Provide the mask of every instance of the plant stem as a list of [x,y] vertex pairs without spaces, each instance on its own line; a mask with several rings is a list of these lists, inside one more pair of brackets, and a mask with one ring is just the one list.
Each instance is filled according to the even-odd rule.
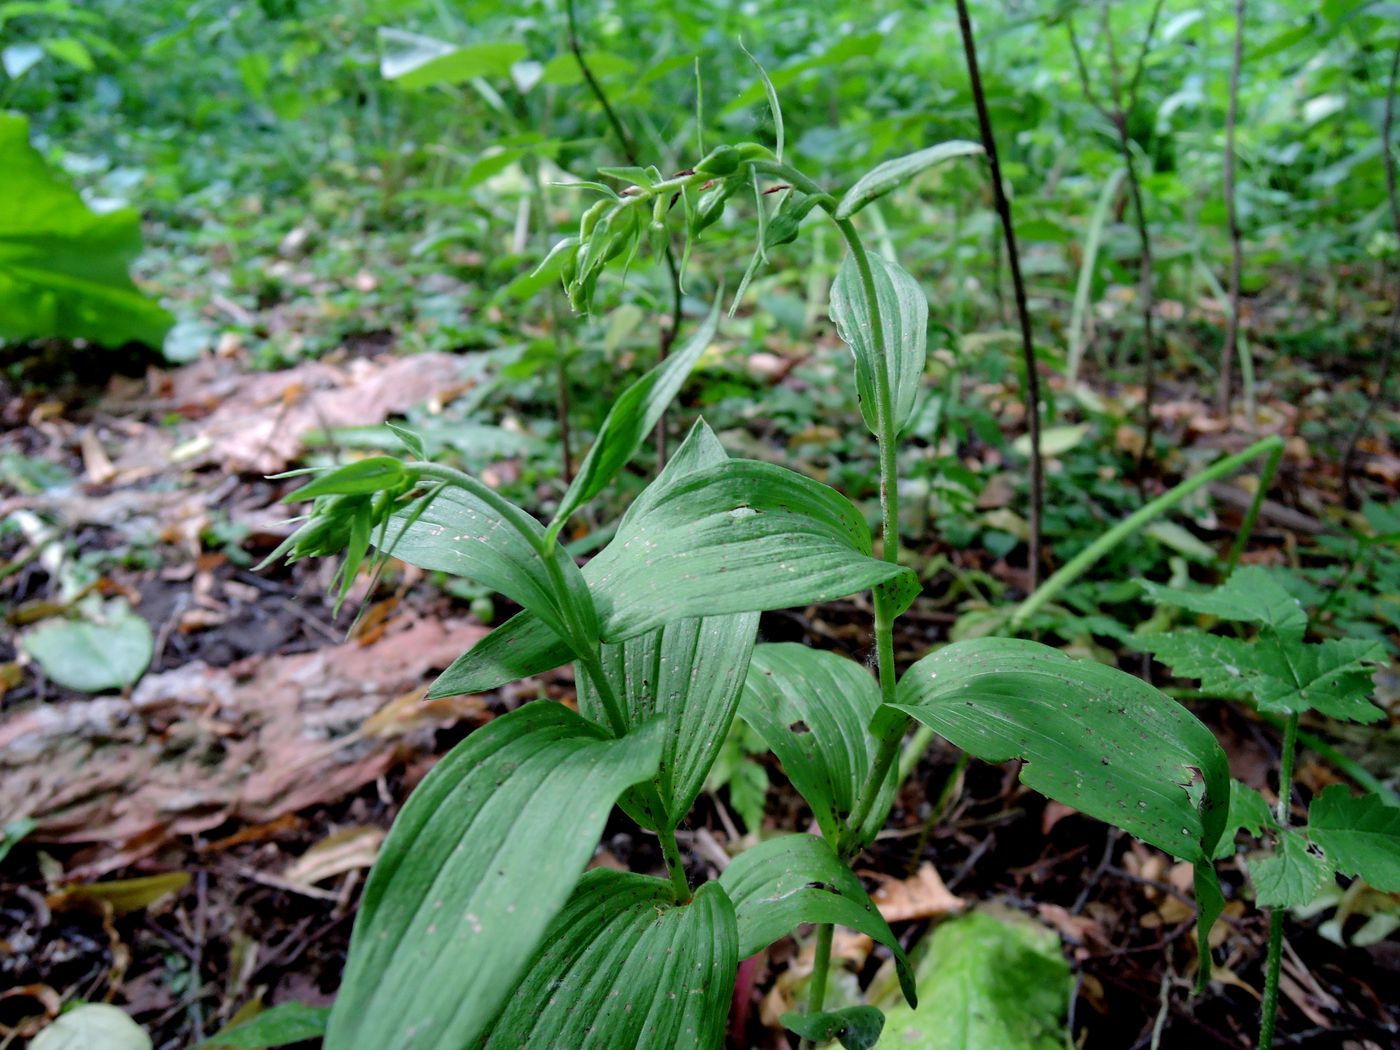
[[[1270,909],[1270,926],[1259,1044],[1259,1050],[1271,1050],[1276,1022],[1283,936],[1284,908]],[[1281,829],[1287,830],[1291,805],[1293,770],[1299,719],[1299,714],[1289,715],[1284,726],[1276,820]]]
[[[818,1014],[823,1009],[830,964],[834,927],[830,923],[817,926],[813,968],[809,985],[808,1016]],[[815,1045],[805,1038],[799,1042],[799,1050],[809,1050]]]
[[1284,447],[1283,439],[1277,435],[1269,435],[1237,454],[1224,458],[1150,502],[1105,533],[1057,571],[1019,605],[1010,619],[1009,625],[1013,632],[1086,571],[1111,549],[1199,489],[1225,476],[1257,457],[1267,453],[1270,457],[1261,477],[1254,504],[1243,522],[1227,563],[1232,568],[1256,520],[1266,487],[1265,478],[1271,479]]
[[[605,92],[586,61],[579,42],[574,0],[565,0],[568,29],[568,44],[583,77],[602,108],[628,163],[640,167],[639,155],[634,142],[612,106]],[[660,332],[657,359],[658,363],[665,360],[678,333],[682,315],[682,295],[679,269],[668,233],[665,245],[664,257],[667,267],[672,294],[671,325]],[[667,451],[667,416],[664,411],[656,426],[655,437],[658,474],[665,464]]]
[[[1355,455],[1359,441],[1369,427],[1377,406],[1383,397],[1400,345],[1400,269],[1395,275],[1395,303],[1392,309],[1386,350],[1379,366],[1374,396],[1369,400],[1350,437],[1343,457],[1341,486],[1343,497],[1349,504],[1352,500],[1352,480]],[[1397,89],[1400,78],[1400,39],[1398,39],[1393,54],[1382,127],[1382,153],[1384,160],[1388,202],[1395,234],[1400,240],[1400,193],[1397,189],[1397,177],[1392,138]]]
[[693,895],[685,871],[674,828],[662,828],[658,833],[665,861],[673,888],[676,894],[677,903],[687,903]]
[[1003,232],[1021,335],[1024,374],[1023,399],[1026,407],[1031,450],[1030,459],[1029,542],[1029,590],[1034,591],[1038,585],[1041,566],[1041,520],[1043,500],[1043,468],[1040,436],[1039,379],[1028,307],[1011,210],[1004,188],[998,153],[980,75],[975,43],[966,0],[956,0],[962,42],[983,145],[989,163],[994,199]]
[[[1222,352],[1218,399],[1221,415],[1229,421],[1234,358],[1239,351],[1240,303],[1242,268],[1242,245],[1237,212],[1235,190],[1236,136],[1239,84],[1241,67],[1245,16],[1245,0],[1235,0],[1235,29],[1227,115],[1224,163],[1224,191],[1232,255],[1226,340]],[[1251,417],[1250,426],[1255,426]]]

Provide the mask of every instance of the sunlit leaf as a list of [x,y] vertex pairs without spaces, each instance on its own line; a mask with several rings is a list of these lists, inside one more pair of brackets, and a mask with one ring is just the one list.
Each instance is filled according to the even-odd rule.
[[871,202],[910,180],[925,170],[953,158],[980,154],[984,150],[980,144],[962,140],[951,140],[913,153],[881,163],[861,177],[842,198],[835,212],[836,219],[848,219]]
[[455,84],[479,77],[508,76],[513,65],[527,56],[526,47],[518,41],[482,41],[459,47],[434,38],[382,26],[378,33],[382,52],[380,75],[408,90],[442,84]]
[[152,1050],[152,1040],[125,1012],[115,1006],[98,1003],[85,1003],[60,1015],[28,1044],[31,1050]]

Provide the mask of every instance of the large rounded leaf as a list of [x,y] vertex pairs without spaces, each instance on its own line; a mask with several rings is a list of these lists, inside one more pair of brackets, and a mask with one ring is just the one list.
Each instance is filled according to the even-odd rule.
[[625,788],[653,775],[660,755],[661,729],[656,724],[620,739],[608,739],[596,726],[558,704],[529,704],[478,729],[442,760],[412,795],[392,828],[371,874],[354,929],[345,978],[330,1019],[326,1050],[459,1050],[480,1036],[518,978],[546,927],[566,899],[595,847],[613,802]]
[[[1230,791],[1227,758],[1210,731],[1185,709],[1142,680],[1122,671],[1089,661],[1075,661],[1055,649],[1025,640],[985,638],[951,644],[914,664],[899,683],[895,707],[919,720],[976,757],[993,763],[1023,758],[1022,782],[1048,796],[1123,829],[1145,841],[1194,864],[1202,943],[1223,902],[1211,860],[1227,820]],[[1208,956],[1202,952],[1202,981],[1208,970]]]
[[543,940],[543,946],[492,1031],[486,1050],[714,1050],[722,1045],[738,962],[735,910],[719,883],[705,883],[687,905],[675,905],[670,884],[650,877],[601,869],[586,874]]

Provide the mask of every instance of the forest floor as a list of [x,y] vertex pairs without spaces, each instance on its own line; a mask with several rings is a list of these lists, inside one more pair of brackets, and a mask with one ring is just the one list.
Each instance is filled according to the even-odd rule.
[[[364,579],[338,617],[326,596],[330,563],[253,568],[289,530],[277,500],[289,487],[264,476],[298,465],[313,432],[374,424],[424,404],[449,405],[479,381],[465,354],[394,355],[373,334],[290,369],[260,372],[235,341],[180,367],[147,363],[125,375],[11,384],[0,407],[1,516],[19,524],[0,536],[6,628],[0,640],[0,796],[36,824],[0,865],[0,1047],[21,1045],[67,1000],[112,1001],[132,1014],[161,1048],[190,1047],[258,1004],[331,1001],[343,967],[359,891],[399,804],[447,749],[492,717],[538,696],[573,702],[568,669],[482,695],[424,702],[432,677],[490,629],[424,573],[400,567],[371,590]],[[900,791],[888,828],[857,864],[907,943],[939,919],[977,903],[1000,902],[1056,930],[1075,976],[1069,1024],[1080,1047],[1252,1047],[1268,921],[1246,901],[1239,861],[1221,864],[1230,903],[1217,932],[1215,981],[1199,998],[1190,996],[1196,960],[1189,867],[1020,787],[1013,766],[962,765],[950,744],[932,746]],[[1359,948],[1328,932],[1332,907],[1293,922],[1284,961],[1282,1047],[1400,1047],[1400,945],[1393,937]],[[1289,441],[1285,464],[1245,560],[1296,565],[1343,521],[1335,463],[1309,448],[1307,424],[1327,423],[1334,374],[1322,367],[1261,386],[1260,418]],[[150,627],[150,669],[127,691],[88,696],[53,682],[17,645],[31,624],[90,601],[124,602]],[[980,573],[1018,592],[1025,569],[976,547],[952,548],[931,537],[910,547],[923,564],[946,558],[901,626],[899,661],[906,665],[943,639],[969,607],[958,581]],[[783,968],[802,963],[791,939],[744,972],[731,1047],[782,1047]],[[870,609],[860,600],[764,615],[760,634],[868,657]],[[1208,395],[1168,377],[1157,420],[1175,449],[1208,456],[1245,447],[1252,436],[1212,415]],[[1225,743],[1234,776],[1271,796],[1278,751],[1273,731],[1237,706],[1197,700],[1192,706]],[[704,795],[683,833],[695,874],[710,874],[747,840],[722,791]],[[1377,688],[1392,724],[1337,745],[1384,777],[1400,757],[1400,686],[1384,669]],[[659,850],[617,819],[593,863],[660,871]],[[1398,449],[1378,438],[1362,445],[1362,476],[1373,496],[1392,499],[1400,476]],[[811,818],[770,757],[765,824],[801,828]],[[1205,541],[1219,545],[1239,522],[1248,490],[1238,481],[1218,487]],[[978,388],[1009,434],[1020,426],[1014,389]],[[1335,766],[1307,752],[1296,779],[1313,792],[1341,778]],[[845,949],[845,965],[868,978],[878,963],[867,942]],[[776,369],[770,382],[803,393],[801,373]],[[989,514],[1014,502],[1009,488],[978,503]],[[520,465],[504,456],[489,469],[508,478]],[[1149,478],[1149,496],[1174,479]],[[832,340],[815,354],[843,355]],[[1131,444],[1131,432],[1099,438]]]

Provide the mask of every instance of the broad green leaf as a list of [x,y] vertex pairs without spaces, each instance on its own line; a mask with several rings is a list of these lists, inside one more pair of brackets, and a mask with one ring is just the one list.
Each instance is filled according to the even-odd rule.
[[[1047,458],[1059,456],[1074,449],[1083,441],[1089,430],[1086,425],[1062,425],[1048,427],[1041,431],[1039,443],[1041,454]],[[1023,456],[1029,455],[1031,450],[1031,442],[1029,433],[1019,437],[1012,442],[1013,450]]]
[[837,219],[848,219],[870,203],[908,181],[927,169],[953,158],[980,154],[984,150],[980,144],[963,140],[951,140],[916,152],[881,163],[861,177],[842,198],[834,214]]
[[1308,836],[1323,849],[1332,865],[1343,875],[1360,877],[1377,889],[1385,892],[1400,893],[1400,808],[1387,805],[1379,795],[1371,794],[1353,797],[1345,786],[1333,784],[1313,800],[1309,812]]
[[[1231,788],[1226,757],[1212,733],[1184,708],[1133,675],[1089,661],[1075,661],[1055,649],[1026,640],[981,638],[951,644],[914,664],[899,683],[897,709],[911,715],[977,758],[996,763],[1022,758],[1021,781],[1053,799],[1116,826],[1194,865],[1201,945],[1224,903],[1211,861],[1227,820]],[[1199,985],[1208,981],[1209,956],[1203,951]]]
[[735,909],[718,882],[704,883],[689,903],[676,905],[668,882],[640,875],[601,869],[586,874],[544,937],[542,945],[491,1032],[485,1050],[717,1050],[722,1044],[738,963]]
[[845,1050],[871,1050],[878,1042],[884,1023],[884,1015],[878,1008],[870,1006],[855,1006],[829,1012],[823,1012],[811,1015],[793,1012],[783,1014],[780,1019],[785,1028],[817,1045],[837,1040]]
[[0,342],[39,338],[84,339],[109,347],[137,341],[159,348],[175,318],[138,290],[127,270],[142,248],[139,213],[130,207],[99,213],[90,209],[74,187],[48,167],[41,155],[29,145],[27,118],[0,111],[0,255]]
[[[557,638],[568,638],[569,611],[557,595],[540,551],[545,541],[545,530],[532,518],[499,497],[489,499],[454,485],[426,494],[390,520],[383,548],[386,553],[422,568],[449,573],[474,580],[501,593],[541,618]],[[558,559],[570,600],[586,631],[596,639],[596,615],[587,585],[572,559],[560,553]]]
[[[624,795],[620,805],[647,829],[673,828],[685,817],[701,788],[733,721],[758,626],[758,613],[677,621],[617,645],[602,645],[600,654],[605,673],[624,706],[629,728],[659,717],[667,728],[661,763],[654,782],[655,792],[633,790]],[[580,712],[602,724],[606,724],[605,708],[587,675],[575,667]],[[664,809],[661,813],[650,812],[652,800],[659,800]]]
[[[431,698],[488,691],[512,681],[558,667],[571,660],[568,648],[551,629],[528,611],[513,617],[486,637],[451,665],[435,682],[428,693]],[[727,457],[717,438],[703,421],[698,421],[667,464],[655,483],[642,493],[622,518],[625,522],[642,514],[654,499],[655,491],[688,473],[725,461]],[[592,585],[596,584],[599,572],[607,567],[607,560],[594,559],[583,567],[582,576]]]
[[459,47],[438,39],[382,26],[378,31],[382,52],[380,75],[406,89],[455,84],[480,77],[507,76],[515,63],[527,56],[525,45],[517,41],[483,41]]
[[1333,871],[1323,856],[1310,850],[1307,840],[1295,830],[1281,830],[1274,853],[1246,862],[1255,889],[1257,906],[1268,908],[1287,908],[1300,907],[1313,901]]
[[211,1050],[260,1050],[322,1037],[325,1033],[331,1008],[292,1002],[274,1006],[236,1025],[223,1029],[199,1046]]
[[911,972],[900,944],[857,878],[823,838],[811,835],[793,834],[770,839],[738,855],[723,872],[719,881],[733,902],[738,918],[739,956],[744,959],[760,951],[805,923],[834,923],[868,935],[891,950],[894,955],[902,989],[910,1004],[916,1001]]
[[500,717],[476,731],[444,757],[411,796],[393,826],[369,878],[352,937],[345,977],[331,1016],[325,1050],[464,1048],[481,1036],[519,978],[547,926],[565,901],[592,853],[613,804],[624,789],[655,774],[662,741],[658,725],[616,740],[561,705],[534,703]]
[[149,624],[123,602],[115,601],[108,605],[103,621],[59,619],[46,620],[22,637],[21,645],[43,670],[46,676],[66,688],[92,693],[124,688],[135,683],[145,671],[152,657],[154,641]]
[[885,352],[883,363],[875,346],[867,296],[854,255],[846,254],[831,288],[830,314],[842,340],[850,346],[855,360],[858,398],[863,419],[872,433],[878,434],[877,369],[884,367],[889,378],[893,428],[900,433],[911,423],[916,398],[921,386],[926,356],[928,304],[921,286],[897,264],[867,251],[880,317]]
[[628,387],[612,405],[589,452],[564,497],[555,516],[556,522],[561,523],[600,492],[632,457],[647,435],[651,433],[703,352],[713,339],[718,324],[719,302],[718,297],[705,321],[697,328],[685,345]]
[[980,909],[938,925],[918,950],[917,988],[921,1004],[916,1010],[897,1004],[889,1009],[878,1048],[889,1050],[1062,1050],[1066,1046],[1065,1017],[1074,981],[1061,952],[1058,935],[1028,918],[1011,911]]
[[[864,667],[842,656],[796,644],[769,644],[756,647],[740,703],[740,715],[756,730],[780,760],[789,779],[809,805],[826,839],[833,844],[842,840],[856,791],[868,775],[878,745],[867,727],[880,705],[879,685]],[[893,777],[872,813],[868,826],[882,826],[894,789]]]
[[28,1043],[31,1050],[152,1050],[152,1040],[125,1012],[115,1006],[98,1003],[86,1003],[62,1014]]
[[1294,633],[1300,638],[1307,625],[1307,615],[1298,601],[1267,571],[1256,566],[1249,566],[1234,572],[1224,584],[1207,592],[1185,591],[1139,580],[1149,600],[1228,620],[1256,623],[1270,627],[1285,634]]

